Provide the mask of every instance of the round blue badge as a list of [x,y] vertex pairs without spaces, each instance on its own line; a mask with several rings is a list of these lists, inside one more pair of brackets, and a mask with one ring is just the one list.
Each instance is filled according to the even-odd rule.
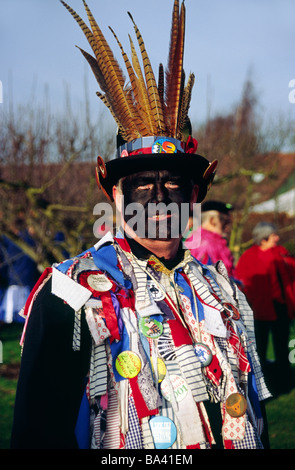
[[211,364],[212,358],[212,353],[210,349],[206,344],[199,342],[194,345],[194,349],[197,356],[201,363],[202,367],[206,367]]
[[166,417],[162,416],[158,416],[150,419],[149,423],[154,442],[155,448],[158,449],[166,449],[172,446],[176,439],[177,435],[177,430],[175,425],[173,421]]

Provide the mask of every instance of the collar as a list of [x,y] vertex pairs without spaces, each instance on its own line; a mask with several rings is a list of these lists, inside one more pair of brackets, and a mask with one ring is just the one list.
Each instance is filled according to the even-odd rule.
[[125,240],[129,247],[132,254],[140,261],[145,262],[145,267],[150,260],[152,265],[156,266],[155,270],[156,269],[163,271],[173,271],[178,268],[186,264],[192,260],[189,250],[184,250],[181,243],[180,243],[178,251],[176,255],[172,260],[168,260],[164,258],[159,258],[152,252],[144,247],[139,243],[133,239],[130,238],[125,235]]

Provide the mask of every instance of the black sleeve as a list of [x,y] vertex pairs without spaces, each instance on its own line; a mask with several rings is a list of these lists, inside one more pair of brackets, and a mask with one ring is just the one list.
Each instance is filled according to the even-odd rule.
[[89,367],[91,344],[91,339],[83,311],[81,323],[81,346],[80,351],[74,351],[72,347],[74,316],[74,310],[57,297],[51,293],[51,281],[48,281],[37,296],[28,322],[23,351],[16,395],[13,426],[11,440],[11,447],[15,449],[64,449],[77,447],[74,431],[81,400],[85,386],[85,381]]

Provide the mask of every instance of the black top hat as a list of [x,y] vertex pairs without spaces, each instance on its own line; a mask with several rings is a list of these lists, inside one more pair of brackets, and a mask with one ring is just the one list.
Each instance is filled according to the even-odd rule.
[[130,13],[128,12],[133,24],[143,63],[143,72],[132,40],[129,35],[131,49],[132,61],[130,61],[115,33],[111,30],[120,48],[129,77],[129,83],[125,84],[125,77],[108,44],[85,1],[83,1],[90,24],[91,30],[76,12],[62,0],[61,1],[78,23],[85,35],[94,53],[95,57],[80,49],[90,66],[102,91],[96,93],[109,109],[118,126],[118,134],[123,142],[119,144],[116,158],[106,163],[98,156],[96,175],[98,184],[108,197],[112,199],[112,187],[122,177],[135,173],[152,169],[168,169],[189,175],[199,186],[198,203],[203,200],[214,177],[217,164],[216,160],[211,163],[196,153],[197,143],[191,136],[191,130],[188,113],[195,74],[190,73],[186,85],[183,64],[185,27],[185,9],[183,1],[179,10],[179,0],[174,0],[168,60],[166,70],[160,63],[157,83],[147,54],[142,36]]

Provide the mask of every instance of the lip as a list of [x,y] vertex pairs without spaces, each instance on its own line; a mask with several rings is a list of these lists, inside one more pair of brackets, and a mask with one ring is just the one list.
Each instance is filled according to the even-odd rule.
[[156,221],[160,221],[168,219],[171,219],[172,217],[172,215],[170,214],[157,214],[157,215],[150,217],[148,217],[148,220]]

